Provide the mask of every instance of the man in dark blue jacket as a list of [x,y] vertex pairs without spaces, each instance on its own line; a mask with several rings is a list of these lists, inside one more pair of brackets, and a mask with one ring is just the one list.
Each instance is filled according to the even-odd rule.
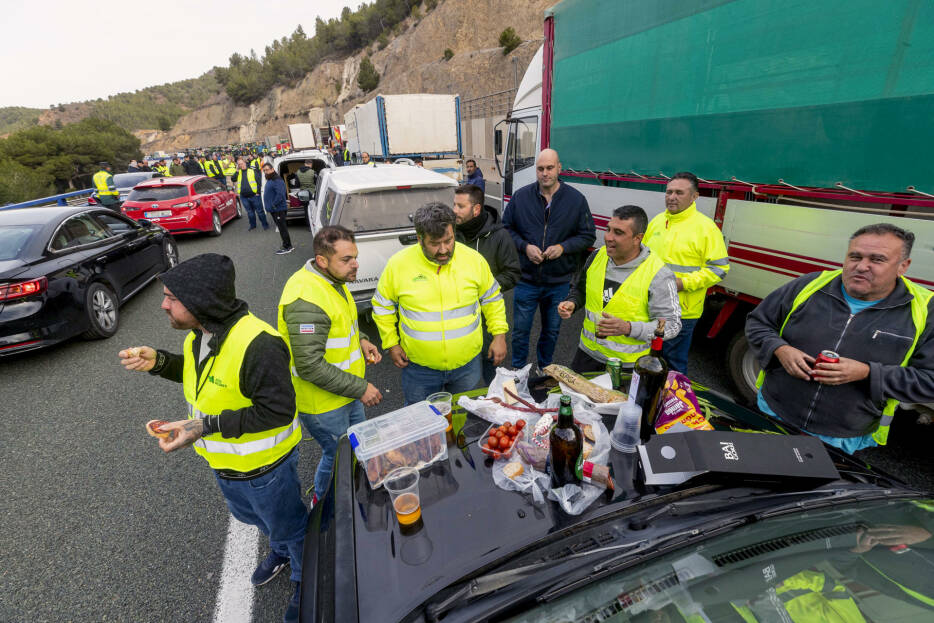
[[477,166],[476,161],[472,159],[468,159],[465,164],[467,176],[462,184],[469,185],[473,185],[479,187],[485,194],[485,180],[481,171]]
[[292,246],[287,226],[288,197],[284,181],[274,170],[270,163],[266,163],[261,167],[266,180],[262,193],[264,208],[272,217],[276,225],[282,241],[282,247],[275,252],[278,256],[290,253],[294,250]]
[[586,200],[580,192],[558,181],[561,167],[557,152],[552,149],[544,149],[536,160],[537,182],[524,187],[514,193],[504,212],[503,223],[515,242],[520,258],[522,276],[515,288],[512,349],[512,366],[518,368],[527,364],[530,332],[536,308],[540,311],[542,328],[537,347],[537,363],[540,369],[551,364],[560,327],[557,305],[567,298],[571,281],[578,269],[581,255],[592,246],[596,238],[594,222]]

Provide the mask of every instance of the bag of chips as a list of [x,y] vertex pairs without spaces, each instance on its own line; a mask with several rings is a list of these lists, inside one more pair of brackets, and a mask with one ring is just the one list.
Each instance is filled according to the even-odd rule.
[[685,432],[695,430],[713,430],[700,408],[695,394],[692,389],[691,381],[684,375],[674,371],[670,371],[666,381],[664,398],[655,423],[655,428],[657,433],[674,432]]

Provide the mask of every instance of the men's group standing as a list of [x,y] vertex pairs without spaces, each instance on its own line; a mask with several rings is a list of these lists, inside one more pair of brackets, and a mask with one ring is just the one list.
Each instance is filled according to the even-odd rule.
[[[585,195],[558,180],[562,165],[556,151],[546,148],[536,161],[537,182],[516,191],[502,217],[484,207],[484,188],[470,184],[456,188],[452,205],[432,202],[412,210],[417,242],[396,252],[384,266],[370,304],[382,349],[400,371],[404,404],[416,403],[439,391],[462,392],[487,384],[507,356],[509,327],[504,292],[513,291],[512,368],[528,365],[531,327],[537,310],[542,322],[533,363],[540,368],[553,363],[561,320],[583,311],[582,327],[571,367],[582,372],[602,369],[610,357],[630,368],[647,351],[658,320],[665,318],[665,355],[672,369],[686,373],[689,347],[708,290],[730,271],[724,240],[714,222],[697,210],[698,178],[689,172],[675,174],[666,185],[665,210],[650,220],[642,206],[616,207],[607,223],[604,244],[595,250],[596,229]],[[295,589],[284,620],[296,620],[301,578],[301,553],[307,510],[301,496],[295,461],[301,423],[322,448],[315,474],[312,506],[328,493],[339,438],[384,398],[365,371],[382,360],[380,348],[361,329],[356,304],[347,284],[356,280],[359,263],[355,234],[342,226],[325,226],[314,235],[312,257],[288,279],[279,301],[276,328],[258,319],[236,295],[232,262],[226,256],[207,254],[187,260],[163,275],[164,309],[173,327],[187,332],[181,355],[148,347],[120,352],[125,367],[181,383],[190,418],[164,425],[176,437],[159,441],[166,453],[190,445],[209,463],[232,514],[269,536],[271,552],[253,573],[253,584],[263,584],[289,565]],[[932,294],[904,278],[914,236],[892,226],[874,226],[854,233],[843,271],[801,277],[776,291],[748,318],[747,335],[763,366],[758,404],[763,411],[819,435],[850,452],[884,441],[897,401],[934,401],[934,334],[926,322]],[[231,179],[255,229],[257,220],[267,229],[257,171],[242,157]],[[282,182],[267,162],[262,168],[284,249],[291,250],[278,184]],[[814,364],[813,354],[821,341],[831,325],[834,345],[842,355],[838,364]],[[854,406],[841,416],[833,404]],[[856,336],[843,339],[852,321]]]

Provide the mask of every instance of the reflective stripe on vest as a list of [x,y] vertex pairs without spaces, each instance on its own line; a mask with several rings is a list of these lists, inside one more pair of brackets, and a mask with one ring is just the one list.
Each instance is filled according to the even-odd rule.
[[[899,366],[906,367],[926,326],[928,307],[929,302],[934,293],[902,276],[902,281],[912,296],[910,308],[913,323],[915,327],[915,334],[910,347]],[[842,274],[842,270],[838,269],[834,271],[824,271],[805,286],[793,301],[790,311],[785,318],[779,331],[780,337],[793,312],[816,292]],[[880,445],[886,444],[890,426],[899,403],[897,399],[887,399],[880,419],[876,429],[872,434],[873,439]],[[756,386],[760,391],[765,379],[765,371],[761,369],[756,382]]]
[[209,176],[213,177],[219,175],[219,169],[217,165],[212,161],[205,161],[204,166],[205,173]]
[[342,295],[332,284],[316,271],[304,267],[291,276],[284,287],[278,308],[278,330],[289,346],[293,386],[295,390],[298,410],[303,413],[318,414],[333,410],[352,402],[353,398],[332,393],[300,377],[295,366],[295,360],[284,315],[285,307],[299,299],[318,305],[328,316],[330,325],[325,345],[324,360],[339,369],[362,379],[365,374],[365,365],[360,344],[357,311],[356,305],[346,284],[341,284]]
[[[254,403],[241,393],[239,383],[241,367],[246,350],[255,338],[262,333],[277,334],[271,326],[251,314],[247,314],[232,327],[220,346],[220,351],[206,360],[199,378],[192,348],[195,333],[189,333],[184,345],[183,387],[190,419],[200,418],[206,415],[220,415],[223,411],[242,409],[250,406]],[[301,431],[296,414],[288,425],[256,433],[247,433],[235,438],[225,438],[219,433],[210,434],[193,443],[195,451],[207,460],[212,468],[248,472],[272,464],[290,452],[301,439]]]
[[246,179],[252,191],[256,194],[258,188],[255,170],[249,168],[240,171],[237,186],[237,195],[241,194],[244,180]]
[[606,270],[609,259],[606,248],[602,247],[595,256],[587,272],[586,283],[585,315],[581,332],[580,343],[588,350],[598,352],[608,358],[615,357],[626,363],[635,362],[639,357],[649,352],[650,343],[623,335],[600,338],[596,336],[596,326],[604,312],[623,320],[645,322],[651,321],[648,305],[648,291],[652,281],[660,269],[665,266],[657,254],[651,252],[619,287],[609,302],[604,307],[603,294]]
[[94,174],[93,178],[93,182],[100,196],[119,196],[119,191],[115,189],[111,189],[108,183],[108,179],[111,179],[111,185],[112,183],[112,177],[110,173],[105,170],[101,170]]

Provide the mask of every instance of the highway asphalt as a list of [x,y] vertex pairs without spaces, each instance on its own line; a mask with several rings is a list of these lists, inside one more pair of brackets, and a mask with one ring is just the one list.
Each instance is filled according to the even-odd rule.
[[[41,351],[0,360],[0,396],[2,400],[0,494],[0,621],[213,621],[228,529],[228,513],[211,471],[191,449],[165,456],[143,429],[146,420],[184,418],[185,404],[180,386],[146,374],[125,372],[115,354],[122,348],[144,344],[179,352],[184,334],[171,328],[161,309],[161,284],[153,282],[121,309],[121,327],[116,337],[102,341],[75,340]],[[280,241],[275,231],[246,231],[246,219],[226,224],[222,237],[178,237],[182,260],[204,252],[226,253],[236,262],[238,293],[260,317],[275,324],[277,299],[286,280],[311,254],[311,236],[304,224],[292,223],[294,254],[275,256]],[[920,487],[934,488],[934,468],[927,452],[932,432],[906,417],[896,421],[891,446],[860,455]],[[698,338],[691,357],[693,379],[731,396],[734,392],[722,363],[723,341]],[[280,621],[291,590],[286,573],[255,591],[251,621]],[[367,375],[383,391],[384,401],[367,414],[374,417],[403,405],[398,372],[386,358]],[[563,326],[555,361],[570,363],[580,327],[580,313]],[[301,443],[299,472],[305,487],[311,486],[319,451],[313,439]],[[362,329],[376,339],[375,327],[364,321]],[[267,553],[265,538],[260,539],[259,558]]]

